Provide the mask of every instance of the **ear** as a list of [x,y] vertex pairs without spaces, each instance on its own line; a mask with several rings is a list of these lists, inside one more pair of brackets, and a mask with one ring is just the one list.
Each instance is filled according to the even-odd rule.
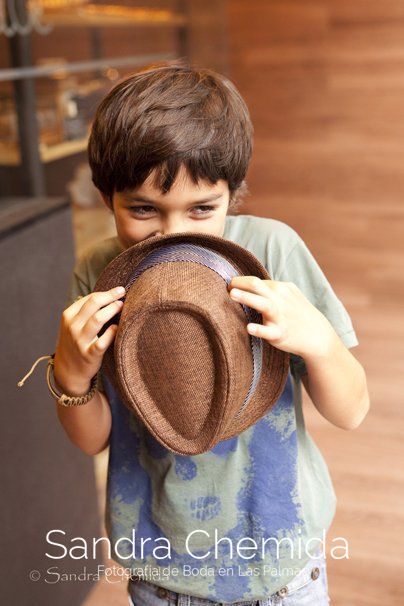
[[233,191],[230,196],[229,207],[229,211],[230,213],[238,211],[239,207],[244,203],[244,198],[250,194],[245,179],[243,181],[237,190]]

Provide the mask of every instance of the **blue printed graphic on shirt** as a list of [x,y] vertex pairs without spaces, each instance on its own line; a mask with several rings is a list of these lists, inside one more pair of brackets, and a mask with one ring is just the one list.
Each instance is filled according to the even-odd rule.
[[[204,579],[204,592],[211,600],[234,601],[249,593],[252,577],[240,575],[240,567],[268,564],[274,566],[278,565],[275,541],[266,542],[264,558],[262,552],[262,541],[271,537],[279,541],[288,537],[295,542],[299,533],[304,532],[304,522],[299,498],[297,468],[297,440],[292,381],[290,372],[283,392],[274,406],[265,416],[238,436],[221,442],[208,452],[192,456],[179,455],[168,450],[157,441],[135,415],[128,410],[107,378],[103,378],[112,413],[112,425],[108,472],[106,521],[108,534],[112,544],[122,537],[132,538],[132,528],[136,533],[135,558],[132,557],[133,545],[120,540],[118,562],[127,567],[152,566],[201,566],[234,568],[234,574]],[[242,552],[249,559],[241,558],[235,549],[238,541],[249,536],[259,548]],[[162,537],[167,539],[171,547],[170,556],[162,557],[167,552],[155,548],[163,545]],[[215,558],[215,538],[228,538],[219,542]],[[253,542],[249,541],[244,545],[251,548]],[[140,548],[143,539],[143,555]],[[188,545],[184,542],[190,536]]]

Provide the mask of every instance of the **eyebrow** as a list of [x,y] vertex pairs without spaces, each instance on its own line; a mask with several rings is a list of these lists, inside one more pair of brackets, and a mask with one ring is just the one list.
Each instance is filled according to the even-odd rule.
[[[128,202],[135,201],[154,204],[158,205],[159,204],[146,196],[135,194],[126,194],[124,197]],[[190,204],[202,204],[206,203],[211,202],[220,198],[225,194],[221,193],[217,194],[213,194],[200,200],[191,201]]]

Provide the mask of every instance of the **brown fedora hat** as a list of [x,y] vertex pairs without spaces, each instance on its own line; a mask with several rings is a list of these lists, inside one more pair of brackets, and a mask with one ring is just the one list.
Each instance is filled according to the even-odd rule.
[[118,329],[113,343],[104,354],[102,369],[118,391],[124,404],[139,417],[153,436],[164,446],[174,452],[185,455],[194,455],[210,450],[219,442],[239,434],[253,424],[273,407],[284,388],[289,368],[289,355],[247,332],[247,322],[261,322],[261,315],[254,310],[232,300],[226,286],[235,275],[253,275],[263,279],[271,279],[266,270],[254,255],[234,242],[212,235],[189,232],[149,238],[127,249],[110,262],[98,279],[93,291],[105,291],[119,285],[125,285],[124,304],[120,313],[103,326],[103,332],[110,323],[118,323]]

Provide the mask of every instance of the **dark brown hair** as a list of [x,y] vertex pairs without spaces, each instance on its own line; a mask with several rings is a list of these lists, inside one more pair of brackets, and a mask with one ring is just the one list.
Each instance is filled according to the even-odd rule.
[[112,204],[113,193],[140,187],[154,169],[154,184],[164,194],[170,189],[182,164],[185,168],[196,185],[200,179],[207,180],[214,184],[221,178],[228,183],[233,208],[239,201],[240,193],[246,192],[245,179],[252,151],[253,128],[246,105],[236,88],[227,78],[208,69],[198,69],[187,65],[166,63],[149,67],[128,77],[115,86],[101,102],[96,112],[91,131],[88,147],[88,155],[94,184]]

